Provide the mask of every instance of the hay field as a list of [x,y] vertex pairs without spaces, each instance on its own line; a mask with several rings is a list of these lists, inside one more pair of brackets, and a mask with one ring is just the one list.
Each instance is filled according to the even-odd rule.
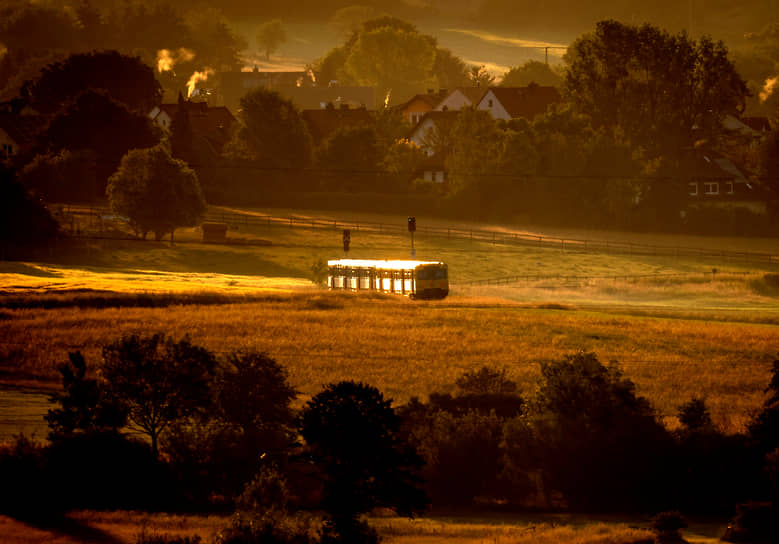
[[776,358],[779,330],[771,324],[629,315],[577,309],[547,309],[547,304],[534,305],[456,295],[442,302],[416,302],[389,296],[322,293],[268,295],[265,301],[238,304],[178,306],[159,308],[77,308],[4,310],[0,341],[0,384],[57,385],[56,364],[65,360],[69,351],[82,350],[90,364],[99,364],[101,346],[124,334],[164,332],[177,338],[188,334],[192,340],[222,355],[242,348],[264,351],[288,368],[291,380],[301,393],[300,402],[317,393],[324,384],[343,379],[361,380],[378,387],[397,403],[452,388],[457,376],[486,364],[504,368],[528,396],[534,390],[540,362],[556,359],[579,350],[594,351],[602,361],[618,361],[641,393],[649,398],[672,427],[677,407],[695,395],[707,397],[715,422],[727,431],[740,431],[763,399],[763,390],[769,379],[770,363]]

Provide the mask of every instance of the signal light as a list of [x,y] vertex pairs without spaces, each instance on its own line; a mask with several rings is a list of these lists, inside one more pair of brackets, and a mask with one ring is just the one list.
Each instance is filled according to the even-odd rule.
[[343,233],[343,244],[344,252],[348,252],[349,251],[350,241],[350,230],[344,228]]
[[416,228],[416,221],[415,217],[408,217],[408,231],[411,232],[415,232]]

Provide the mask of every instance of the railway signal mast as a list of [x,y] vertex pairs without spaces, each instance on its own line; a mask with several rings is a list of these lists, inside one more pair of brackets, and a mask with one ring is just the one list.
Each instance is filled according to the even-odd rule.
[[416,217],[408,217],[408,230],[411,234],[411,259],[415,258],[414,235],[416,228]]
[[350,248],[350,230],[348,229],[344,229],[343,232],[343,246],[344,252],[347,256]]

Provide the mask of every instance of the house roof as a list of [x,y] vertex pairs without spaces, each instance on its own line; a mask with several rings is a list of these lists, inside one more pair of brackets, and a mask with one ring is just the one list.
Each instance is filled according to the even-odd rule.
[[549,105],[563,100],[556,87],[535,85],[531,84],[525,87],[490,87],[489,89],[507,112],[511,118],[524,118],[531,120],[537,115],[545,113]]
[[408,109],[414,102],[420,102],[431,110],[437,106],[448,94],[445,90],[440,90],[437,92],[429,91],[425,94],[419,94],[415,95],[405,102],[394,106],[393,109],[402,110]]
[[350,109],[333,107],[322,109],[307,109],[302,111],[302,116],[308,127],[310,133],[315,144],[317,145],[327,138],[334,132],[340,128],[345,127],[355,127],[370,124],[372,121],[372,115],[364,108]]
[[747,117],[742,117],[741,122],[757,132],[769,132],[771,129],[771,125],[767,117],[757,116],[749,116]]
[[459,87],[455,89],[461,93],[474,105],[479,103],[488,89],[483,87]]
[[429,121],[436,125],[442,122],[454,122],[461,113],[459,110],[449,110],[445,111],[434,110],[426,112],[407,134],[411,137],[423,126],[423,124]]
[[181,103],[170,103],[161,104],[151,113],[153,120],[163,112],[169,116],[171,120],[174,120],[179,110],[180,104],[187,109],[190,127],[194,139],[193,144],[195,151],[201,160],[217,158],[226,144],[231,140],[236,123],[236,119],[225,106],[211,107],[205,102],[194,102],[181,100]]
[[282,87],[275,89],[280,94],[294,102],[296,106],[302,110],[324,108],[326,104],[331,103],[337,108],[345,104],[353,108],[360,108],[373,109],[375,102],[374,87],[355,86],[311,87],[302,86],[300,87]]

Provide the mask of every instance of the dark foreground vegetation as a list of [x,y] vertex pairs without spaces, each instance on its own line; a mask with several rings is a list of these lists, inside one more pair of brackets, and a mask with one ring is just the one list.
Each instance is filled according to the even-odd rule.
[[704,399],[693,398],[678,408],[680,428],[672,432],[662,426],[648,400],[640,396],[615,362],[604,366],[593,353],[577,353],[542,365],[536,391],[521,391],[503,370],[486,367],[460,375],[451,393],[431,392],[427,400],[416,399],[395,408],[374,386],[348,381],[329,384],[298,410],[292,409],[297,393],[288,383],[286,370],[263,353],[239,351],[219,356],[188,341],[157,334],[149,336],[126,335],[103,347],[102,361],[88,361],[77,351],[59,366],[63,386],[46,418],[49,425],[48,444],[38,444],[23,436],[0,450],[0,513],[35,522],[54,519],[74,509],[136,509],[154,511],[240,511],[221,535],[222,542],[376,542],[376,533],[359,516],[381,507],[409,516],[428,510],[464,507],[557,509],[665,514],[654,519],[657,533],[673,533],[684,525],[680,515],[668,513],[732,515],[739,503],[738,522],[728,533],[734,541],[751,538],[749,530],[769,530],[779,486],[779,361],[775,362],[764,405],[742,435],[724,435],[714,427]]

